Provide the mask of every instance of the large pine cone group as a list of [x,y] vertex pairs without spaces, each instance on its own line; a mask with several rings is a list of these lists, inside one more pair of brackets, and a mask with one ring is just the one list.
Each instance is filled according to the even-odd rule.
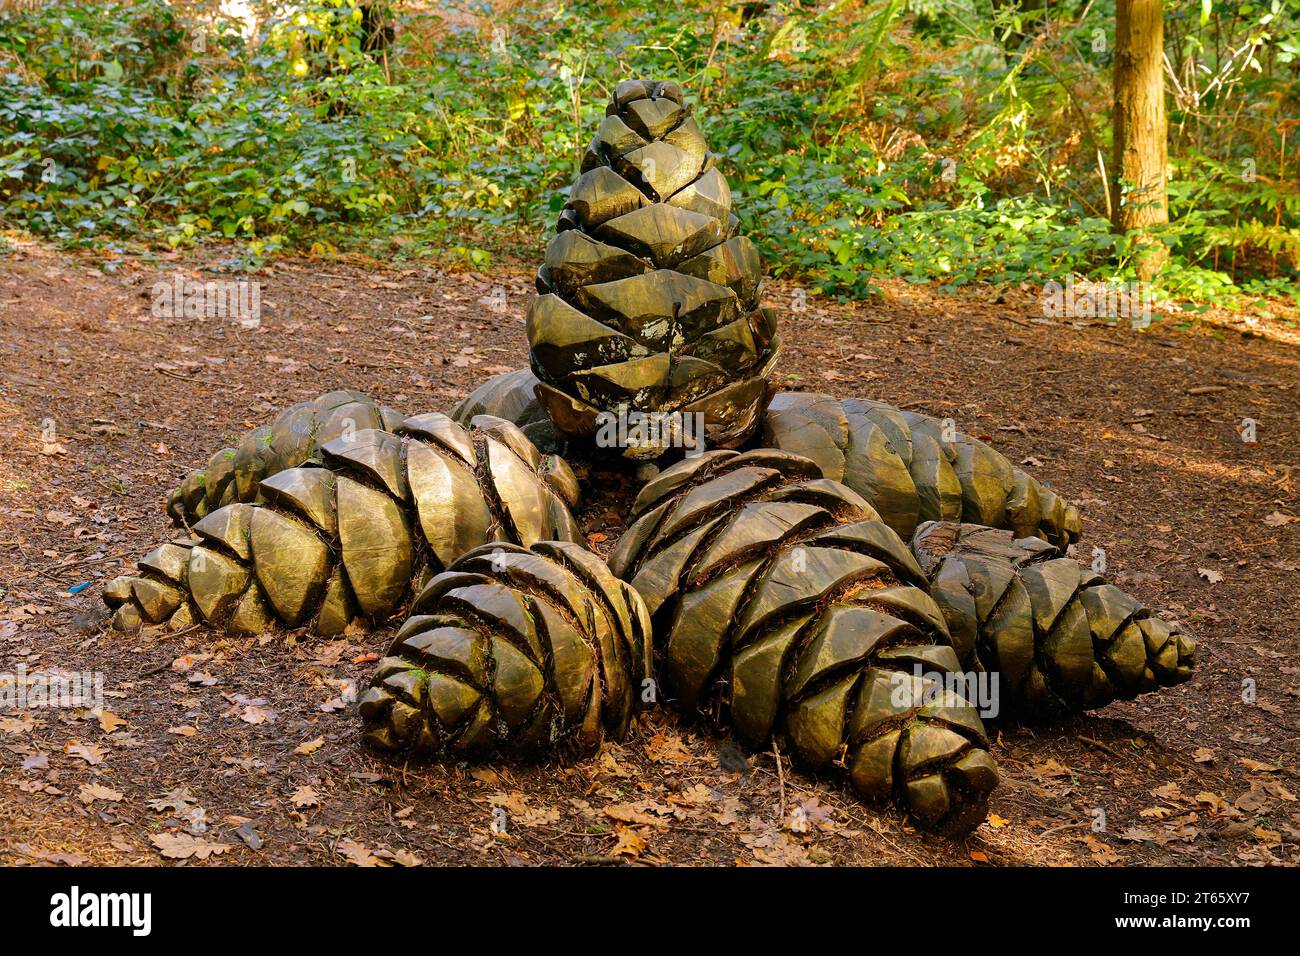
[[997,673],[1000,705],[1010,717],[1058,717],[1189,680],[1195,667],[1196,641],[1179,625],[1160,619],[1136,599],[1037,538],[1015,539],[1012,533],[969,524],[939,522],[921,526],[910,546],[931,582],[931,594],[942,609],[965,668]]
[[367,742],[382,750],[475,755],[491,752],[545,753],[562,747],[590,753],[605,735],[621,739],[650,679],[650,621],[635,590],[613,576],[599,557],[570,542],[541,542],[527,548],[492,543],[473,550],[427,584],[414,601],[411,616],[396,635],[388,656],[378,663],[372,686],[359,701]]
[[[537,277],[538,296],[529,309],[527,321],[532,367],[542,382],[537,394],[558,430],[574,438],[599,439],[600,412],[703,414],[706,443],[716,448],[739,444],[754,428],[767,393],[766,375],[778,352],[774,313],[759,307],[762,270],[756,247],[737,232],[730,191],[675,83],[628,81],[617,86],[602,124],[586,154]],[[669,433],[621,448],[631,458],[657,458],[678,437]]]
[[844,485],[824,478],[815,462],[782,452],[764,449],[742,453],[720,451],[685,460],[646,484],[633,509],[635,519],[610,560],[611,569],[639,590],[653,618],[660,675],[668,695],[687,707],[709,709],[748,743],[760,745],[779,729],[787,737],[794,756],[807,766],[844,765],[858,791],[877,800],[893,796],[924,826],[945,833],[965,832],[982,822],[997,775],[977,709],[941,680],[960,669],[942,614],[928,594],[924,575],[905,545],[860,496]]
[[563,460],[541,455],[512,423],[483,416],[468,431],[440,413],[405,418],[395,433],[368,429],[344,435],[320,446],[321,464],[285,469],[259,482],[260,503],[237,503],[219,508],[193,525],[200,542],[184,539],[161,546],[138,563],[140,574],[116,578],[104,591],[119,630],[165,622],[178,627],[200,620],[235,633],[257,633],[276,622],[292,627],[309,625],[317,634],[339,634],[355,616],[378,624],[393,614],[405,600],[413,580],[427,568],[438,572],[478,545],[497,540],[528,545],[547,539],[583,540],[565,497],[576,497],[578,483]]

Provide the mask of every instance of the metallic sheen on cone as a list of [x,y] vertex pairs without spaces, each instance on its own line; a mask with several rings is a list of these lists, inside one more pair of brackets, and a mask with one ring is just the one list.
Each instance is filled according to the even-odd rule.
[[1196,641],[1180,625],[1160,619],[1133,597],[1037,538],[1016,538],[1012,533],[969,524],[935,522],[922,525],[910,545],[931,583],[931,593],[945,617],[964,668],[997,672],[1000,704],[1007,715],[1025,718],[1059,717],[1190,680],[1195,665]]
[[[701,413],[708,446],[732,448],[753,433],[767,395],[766,377],[779,352],[775,313],[760,307],[762,269],[756,247],[738,233],[730,191],[675,82],[626,81],[616,87],[603,122],[586,153],[537,277],[538,296],[530,306],[527,322],[532,368],[541,381],[536,393],[559,433],[591,442],[599,431],[601,414]],[[668,450],[656,424],[654,436],[616,450],[630,459],[654,459]]]
[[998,775],[977,709],[940,680],[960,668],[941,613],[927,592],[926,578],[905,545],[861,497],[844,485],[824,478],[813,461],[770,448],[741,453],[717,450],[668,468],[645,486],[634,507],[634,521],[611,558],[610,568],[640,591],[655,624],[656,649],[665,693],[690,709],[716,709],[742,739],[759,747],[776,731],[784,732],[795,758],[808,766],[843,765],[860,793],[872,799],[895,799],[922,826],[948,835],[967,832],[983,820]]
[[223,505],[256,500],[261,480],[283,470],[299,466],[318,456],[320,446],[341,436],[368,429],[395,431],[405,418],[403,414],[362,393],[350,390],[335,390],[285,409],[271,424],[248,431],[236,447],[221,449],[210,458],[206,466],[193,472],[170,494],[166,510],[179,527],[190,526]]
[[540,454],[513,423],[480,415],[467,430],[440,413],[405,418],[394,433],[369,429],[344,434],[320,447],[321,463],[285,469],[260,481],[258,502],[221,506],[193,525],[199,540],[182,539],[161,546],[139,562],[139,574],[116,578],[103,593],[119,630],[160,622],[176,627],[200,620],[235,633],[258,633],[277,622],[290,627],[309,626],[320,635],[337,634],[357,617],[378,625],[391,616],[406,599],[413,579],[444,569],[469,550],[492,540],[527,545],[550,539],[580,542],[584,539],[568,507],[576,503],[577,482],[564,460]]
[[650,620],[640,597],[630,586],[614,577],[598,557],[573,542],[539,542],[530,548],[492,543],[472,550],[424,586],[358,706],[366,725],[364,740],[378,750],[474,757],[491,753],[544,754],[560,750],[591,753],[604,738],[622,739],[651,673]]
[[839,400],[817,393],[783,392],[774,396],[763,419],[761,443],[814,459],[827,477],[844,482],[871,503],[890,527],[907,540],[921,522],[933,520],[960,521],[1013,530],[1022,537],[1035,536],[1061,548],[1079,539],[1082,528],[1077,510],[1040,482],[1014,466],[989,446],[956,430],[952,423],[869,400]]

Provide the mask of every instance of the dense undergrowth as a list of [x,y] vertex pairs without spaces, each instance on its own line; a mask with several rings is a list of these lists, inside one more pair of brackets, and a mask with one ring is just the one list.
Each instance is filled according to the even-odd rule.
[[[0,215],[8,226],[70,244],[179,246],[215,239],[235,243],[244,266],[281,251],[358,249],[391,257],[434,255],[480,268],[502,253],[536,257],[614,82],[630,74],[679,79],[693,94],[701,121],[732,184],[746,231],[760,243],[772,270],[840,296],[868,295],[873,277],[894,275],[947,284],[1040,282],[1069,275],[1129,279],[1129,241],[1109,229],[1106,193],[1114,0],[1057,4],[1029,13],[1002,0],[907,0],[771,4],[692,0],[636,7],[620,2],[392,5],[393,41],[378,45],[355,0],[251,4],[263,16],[255,33],[210,2],[19,0],[0,12]],[[1160,234],[1173,253],[1159,281],[1167,294],[1185,301],[1240,305],[1259,296],[1296,297],[1300,249],[1300,159],[1295,156],[1300,97],[1300,14],[1293,1],[1166,0],[1172,223]]]

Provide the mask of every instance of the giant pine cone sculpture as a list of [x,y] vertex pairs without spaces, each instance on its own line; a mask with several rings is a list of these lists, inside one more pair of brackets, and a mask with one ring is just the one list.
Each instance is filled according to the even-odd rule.
[[164,621],[178,627],[200,620],[237,633],[257,633],[276,621],[291,627],[309,625],[319,634],[337,634],[356,616],[380,623],[398,610],[414,578],[427,568],[438,572],[477,545],[496,540],[530,545],[544,539],[583,540],[565,498],[576,502],[577,482],[564,460],[540,455],[513,424],[483,415],[469,431],[438,412],[405,419],[395,433],[365,429],[321,445],[322,464],[286,469],[260,481],[261,503],[237,503],[219,508],[193,525],[201,540],[166,543],[139,562],[140,574],[116,578],[105,590],[105,599],[115,610],[112,623],[121,630]]
[[638,593],[612,575],[601,559],[572,542],[541,542],[529,548],[491,543],[473,550],[427,584],[413,602],[412,617],[401,627],[360,703],[367,742],[381,750],[472,755],[493,751],[540,753],[564,747],[590,753],[604,736],[620,739],[651,675],[650,621]]
[[766,449],[743,453],[715,451],[670,467],[644,487],[632,511],[635,519],[610,560],[611,569],[639,590],[654,621],[660,676],[667,693],[689,708],[710,708],[744,740],[759,746],[776,730],[785,732],[795,757],[812,768],[842,762],[858,790],[872,799],[896,798],[925,827],[948,833],[966,832],[982,821],[997,775],[979,715],[969,702],[935,680],[960,668],[939,609],[927,593],[924,575],[905,545],[860,496],[842,484],[823,478],[815,462],[784,452]]
[[943,612],[964,667],[997,673],[1000,706],[1007,714],[1023,717],[1057,717],[1189,680],[1195,664],[1196,641],[1178,625],[1161,620],[1137,600],[1037,538],[1015,539],[1012,533],[969,524],[940,522],[923,524],[910,545],[931,583],[931,594]]
[[[542,381],[537,394],[560,433],[590,439],[597,435],[601,411],[703,413],[706,443],[723,448],[740,443],[754,428],[766,396],[766,375],[778,352],[774,313],[759,307],[762,271],[756,248],[738,234],[729,188],[675,83],[628,81],[617,85],[603,122],[585,156],[537,278],[538,296],[530,306],[527,322],[532,368]],[[664,441],[648,438],[623,452],[631,458],[655,458],[664,451]]]
[[298,466],[317,456],[319,447],[343,435],[369,429],[395,431],[406,416],[362,393],[350,390],[335,390],[285,409],[270,425],[258,427],[245,434],[235,447],[221,449],[210,458],[206,466],[191,473],[169,496],[167,511],[178,526],[190,526],[217,508],[230,504],[257,500],[259,481],[280,471]]
[[761,443],[812,458],[827,477],[842,481],[867,499],[899,536],[909,539],[920,522],[935,520],[971,522],[996,528],[1010,528],[1021,536],[1036,536],[1062,548],[1080,537],[1081,523],[1075,508],[985,444],[932,417],[868,400],[839,400],[817,393],[783,392],[773,397],[763,421]]

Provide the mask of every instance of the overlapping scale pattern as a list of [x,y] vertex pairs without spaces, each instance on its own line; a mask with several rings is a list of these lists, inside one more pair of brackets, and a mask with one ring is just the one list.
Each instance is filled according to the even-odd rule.
[[611,574],[601,559],[572,542],[540,542],[529,548],[491,543],[471,551],[424,586],[359,704],[367,742],[380,750],[458,756],[504,753],[544,754],[562,750],[593,752],[604,738],[621,739],[650,679],[650,621],[638,593]]
[[167,512],[178,526],[188,527],[225,504],[256,501],[261,480],[285,469],[299,466],[317,456],[320,446],[341,436],[369,429],[393,431],[406,416],[362,393],[350,390],[335,390],[285,409],[271,424],[251,430],[233,447],[224,448],[212,455],[206,465],[187,476],[169,495]]
[[911,537],[919,523],[932,520],[961,521],[1014,530],[1019,536],[1036,536],[1062,548],[1080,537],[1081,523],[1077,510],[1045,485],[1010,463],[1005,457],[982,442],[960,432],[949,422],[869,400],[853,399],[840,400],[818,393],[782,392],[773,397],[762,423],[761,443],[809,457],[818,463],[827,477],[842,481],[867,499],[891,528],[905,539]]
[[[737,445],[753,431],[767,396],[766,376],[778,353],[775,313],[760,307],[762,268],[756,248],[738,232],[729,189],[675,82],[626,81],[616,87],[601,126],[588,149],[537,277],[538,295],[529,308],[527,322],[532,368],[541,380],[537,393],[558,431],[589,440],[599,431],[600,412],[703,413],[706,442],[715,448]],[[631,458],[658,458],[669,438],[648,438],[620,450]]]
[[761,745],[776,731],[784,734],[796,759],[809,766],[843,765],[859,792],[873,799],[895,798],[922,826],[946,833],[964,833],[982,821],[998,775],[978,712],[949,678],[960,668],[942,614],[928,594],[925,578],[906,546],[861,497],[844,485],[824,478],[815,462],[785,452],[762,449],[743,453],[717,451],[680,462],[648,483],[635,503],[634,521],[611,558],[611,569],[639,590],[654,621],[659,672],[666,694],[688,708],[708,710],[750,744]]
[[1161,619],[1133,597],[1038,538],[1016,538],[1013,533],[970,524],[932,522],[921,526],[910,546],[930,581],[932,595],[943,612],[964,667],[997,673],[1000,707],[1009,715],[1023,718],[1063,716],[1190,680],[1195,665],[1196,641],[1181,625]]
[[117,577],[103,592],[116,628],[130,630],[146,623],[183,627],[200,620],[235,633],[257,633],[276,623],[291,627],[309,626],[318,634],[338,634],[355,618],[380,623],[397,611],[408,595],[412,581],[445,568],[466,552],[490,540],[529,544],[547,539],[583,540],[570,509],[579,491],[576,479],[564,460],[540,454],[511,422],[480,415],[467,430],[439,412],[406,418],[395,432],[365,429],[339,437],[319,447],[321,462],[280,471],[260,481],[260,503],[237,503],[218,508],[192,526],[198,540],[184,539],[165,544],[138,562],[139,574]]

